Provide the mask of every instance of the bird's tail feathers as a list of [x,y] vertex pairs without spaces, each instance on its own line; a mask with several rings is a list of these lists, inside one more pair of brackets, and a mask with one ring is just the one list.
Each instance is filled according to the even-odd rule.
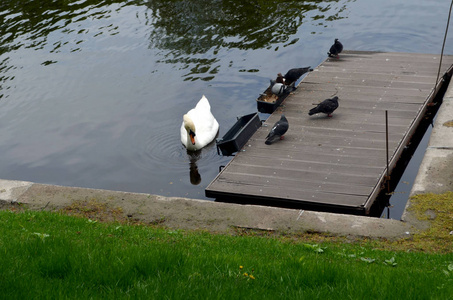
[[280,139],[281,138],[277,135],[273,135],[271,136],[267,138],[266,137],[265,144],[270,145],[276,141]]
[[309,113],[307,114],[311,115],[315,114],[319,112],[317,107],[313,108],[309,111]]

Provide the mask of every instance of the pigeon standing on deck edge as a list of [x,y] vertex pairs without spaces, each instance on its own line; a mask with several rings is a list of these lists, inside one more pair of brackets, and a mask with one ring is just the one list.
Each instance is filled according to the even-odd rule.
[[283,139],[283,135],[288,131],[289,125],[288,121],[284,115],[282,113],[280,120],[276,122],[267,136],[265,142],[265,144],[269,145],[279,140]]
[[[286,85],[290,85],[294,83],[304,74],[308,72],[313,71],[313,69],[309,66],[310,67],[299,68],[295,68],[291,69],[283,76],[284,80],[284,82]],[[281,75],[280,72],[279,75]]]
[[328,53],[327,53],[329,57],[335,57],[339,58],[339,54],[342,52],[343,48],[343,46],[341,42],[336,38],[333,45],[331,47]]

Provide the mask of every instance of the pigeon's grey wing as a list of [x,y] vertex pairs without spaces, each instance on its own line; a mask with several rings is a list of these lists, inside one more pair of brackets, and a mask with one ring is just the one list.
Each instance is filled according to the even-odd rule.
[[266,140],[272,137],[273,135],[274,137],[274,133],[275,134],[273,130],[274,129],[273,127],[266,137]]
[[279,122],[281,121],[277,122],[271,130],[266,138],[266,139],[265,143],[269,145],[275,142],[281,138],[286,132],[288,130],[289,126],[287,122]]
[[279,121],[275,123],[268,134],[266,138],[266,139],[275,135],[279,124]]
[[289,123],[284,114],[282,114],[279,122],[281,127],[281,135],[283,135],[287,131],[289,127]]
[[266,137],[265,142],[267,144],[271,144],[276,141],[276,140],[280,137],[276,136],[276,131],[275,131],[278,126],[278,124],[275,124],[271,130]]
[[274,133],[274,135],[282,136],[280,135],[284,134],[285,128],[284,123],[278,122],[277,123],[273,128],[272,130]]
[[282,136],[286,133],[289,127],[289,124],[286,122],[284,122],[280,124],[279,129],[279,135]]
[[278,120],[274,125],[268,135],[267,138],[269,137],[276,136],[280,136],[284,134],[288,129],[289,125],[286,121]]

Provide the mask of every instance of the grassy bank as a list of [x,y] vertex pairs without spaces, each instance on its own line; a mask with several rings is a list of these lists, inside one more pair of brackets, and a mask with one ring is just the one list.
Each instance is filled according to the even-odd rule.
[[74,217],[54,213],[25,211],[20,213],[0,211],[0,297],[6,299],[48,298],[52,299],[73,298],[81,299],[96,298],[191,299],[341,299],[451,299],[453,294],[453,254],[384,250],[373,241],[366,241],[350,243],[345,240],[315,243],[300,237],[277,237],[245,235],[241,236],[214,235],[202,232],[185,232],[138,225],[126,225],[118,223],[103,223],[84,218]]

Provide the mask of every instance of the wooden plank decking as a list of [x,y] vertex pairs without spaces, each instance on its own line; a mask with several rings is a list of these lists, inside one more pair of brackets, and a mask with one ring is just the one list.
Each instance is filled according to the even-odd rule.
[[[382,187],[386,172],[386,151],[385,110],[388,110],[390,171],[392,169],[424,114],[426,104],[434,98],[436,78],[439,65],[439,55],[404,53],[392,53],[345,51],[340,59],[329,58],[303,79],[294,94],[288,96],[283,103],[256,132],[242,149],[206,188],[206,196],[235,202],[264,201],[295,204],[301,208],[367,214]],[[291,124],[284,140],[271,145],[264,145],[265,137],[272,126],[280,117],[283,112]],[[308,111],[316,103],[334,95],[338,95],[340,105],[331,118],[322,115],[308,116]],[[453,56],[443,57],[442,75],[453,64]]]

